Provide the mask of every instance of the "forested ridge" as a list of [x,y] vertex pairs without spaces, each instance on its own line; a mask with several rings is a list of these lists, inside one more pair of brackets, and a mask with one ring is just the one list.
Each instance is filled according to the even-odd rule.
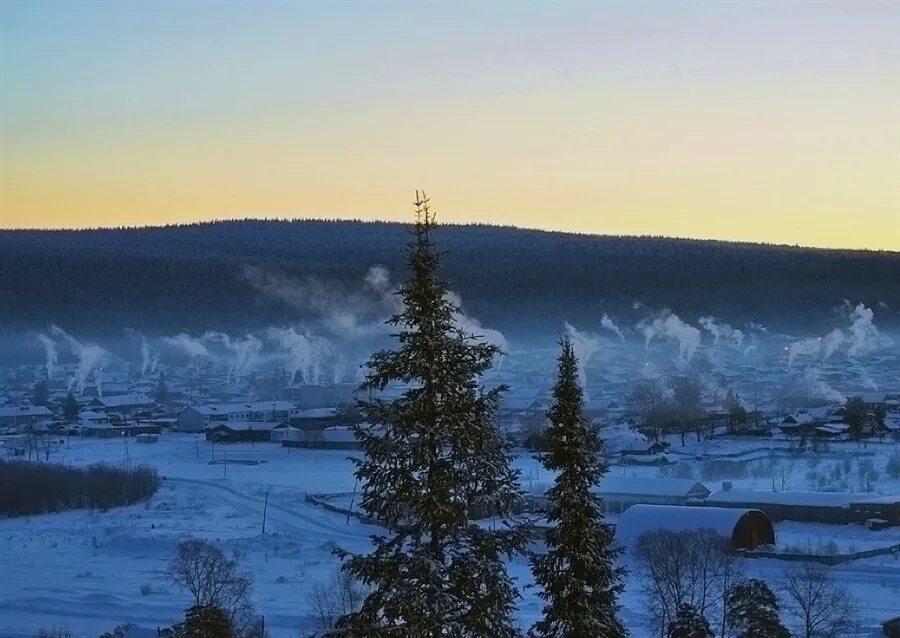
[[[484,323],[521,335],[535,330],[554,331],[566,320],[586,326],[597,324],[602,313],[635,315],[634,302],[645,304],[644,314],[667,306],[690,321],[709,313],[736,324],[757,321],[779,325],[829,323],[833,318],[833,308],[845,299],[875,307],[881,302],[894,309],[900,308],[900,253],[835,250],[663,238],[592,236],[479,225],[442,226],[436,233],[445,256],[445,272],[451,288],[461,293],[466,309]],[[152,228],[69,231],[0,231],[0,329],[34,329],[53,322],[90,334],[129,327],[160,334],[181,330],[246,330],[304,320],[300,310],[260,294],[244,275],[248,265],[292,276],[311,276],[336,289],[358,289],[369,266],[380,264],[399,274],[410,226],[396,223],[345,221],[273,221],[245,220]]]

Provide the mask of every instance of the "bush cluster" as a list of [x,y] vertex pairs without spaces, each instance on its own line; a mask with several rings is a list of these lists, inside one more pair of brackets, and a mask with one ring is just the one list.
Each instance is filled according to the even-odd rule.
[[0,461],[0,515],[8,517],[25,516],[81,508],[106,510],[113,507],[131,504],[149,499],[160,487],[160,479],[155,469],[145,466],[127,469],[100,464],[79,468],[56,464],[21,461]]

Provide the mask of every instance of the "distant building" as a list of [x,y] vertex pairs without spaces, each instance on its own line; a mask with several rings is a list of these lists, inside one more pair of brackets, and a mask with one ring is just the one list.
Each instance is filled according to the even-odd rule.
[[282,446],[287,447],[322,449],[342,449],[346,450],[359,449],[359,443],[355,437],[353,427],[338,425],[315,430],[305,430],[295,429],[282,439]]
[[758,510],[741,508],[732,510],[712,507],[684,507],[657,505],[637,505],[624,512],[616,524],[615,533],[616,540],[624,547],[633,551],[644,534],[658,530],[675,531],[699,531],[705,529],[711,529],[721,536],[729,540],[734,549],[753,549],[762,545],[775,545],[775,532],[772,523],[765,513]]
[[[690,479],[606,476],[601,479],[600,484],[592,490],[601,500],[601,507],[605,512],[614,513],[623,512],[635,505],[642,504],[669,505],[685,505],[692,501],[702,500],[710,495],[710,491],[701,483]],[[546,508],[546,495],[532,495],[534,509],[540,511]]]
[[137,410],[153,408],[156,404],[155,400],[144,394],[125,394],[123,395],[98,397],[92,400],[87,406],[92,410],[97,410],[122,414],[128,414]]
[[39,421],[53,418],[53,413],[45,406],[22,405],[20,406],[4,406],[0,407],[0,426],[11,426],[19,428],[29,425],[36,425]]
[[290,423],[293,427],[304,430],[320,430],[326,427],[338,425],[339,412],[337,408],[330,407],[299,410],[291,415]]
[[143,434],[152,434],[157,435],[161,432],[159,426],[142,423],[82,423],[80,429],[81,436],[87,438],[101,438],[108,439],[112,438],[133,437]]
[[705,500],[706,505],[717,507],[754,508],[763,511],[774,521],[789,520],[793,521],[844,524],[856,522],[862,523],[871,518],[881,518],[892,524],[900,524],[900,496],[881,497],[866,493],[811,492],[792,491],[776,492],[742,490],[722,490],[709,495]]
[[286,401],[255,402],[226,404],[207,404],[187,407],[178,414],[177,423],[177,430],[184,432],[202,432],[207,430],[212,424],[226,422],[268,422],[289,423],[292,415],[299,412],[293,403]]
[[273,440],[273,431],[290,427],[283,423],[273,422],[248,421],[242,422],[230,421],[217,423],[210,426],[206,433],[206,439],[211,441],[224,443],[247,442],[269,442]]

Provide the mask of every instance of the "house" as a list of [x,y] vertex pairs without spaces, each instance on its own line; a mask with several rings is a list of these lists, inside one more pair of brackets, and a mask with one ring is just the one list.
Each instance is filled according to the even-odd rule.
[[108,424],[110,420],[108,415],[104,413],[88,410],[86,410],[79,413],[78,417],[82,425],[83,424]]
[[53,414],[46,406],[22,405],[17,406],[4,406],[0,407],[0,426],[13,426],[19,428],[29,425],[33,425],[42,420],[52,419]]
[[315,430],[303,430],[297,429],[281,442],[284,447],[295,448],[336,449],[348,450],[359,449],[359,443],[356,438],[352,427],[341,425],[335,425]]
[[178,415],[177,430],[183,432],[199,432],[206,431],[213,423],[228,422],[273,422],[288,423],[293,415],[298,413],[296,406],[292,402],[284,401],[266,401],[223,404],[205,404],[184,408]]
[[826,438],[834,438],[839,437],[848,433],[850,428],[846,423],[827,423],[816,426],[813,431],[818,436]]
[[305,430],[314,430],[323,428],[332,425],[336,425],[336,420],[338,419],[339,411],[337,407],[323,407],[321,408],[303,409],[293,413],[290,418],[290,423],[292,427]]
[[798,412],[785,416],[777,425],[781,432],[788,435],[806,434],[814,427],[815,421],[814,417],[806,411]]
[[631,551],[636,548],[639,540],[644,534],[658,530],[675,531],[699,531],[705,529],[711,529],[719,535],[728,539],[734,549],[754,549],[760,545],[775,545],[775,532],[771,521],[762,511],[744,508],[731,510],[713,507],[686,507],[659,505],[636,505],[622,514],[615,527],[615,537],[619,544]]
[[122,395],[103,397],[98,397],[92,400],[88,405],[89,409],[122,414],[129,414],[137,410],[151,408],[156,405],[155,400],[144,394],[124,394]]
[[117,422],[113,423],[82,423],[80,430],[81,436],[89,438],[101,438],[108,439],[112,438],[133,437],[143,434],[152,434],[159,435],[160,431],[160,426],[151,425],[138,422]]
[[289,427],[286,423],[258,421],[226,421],[212,424],[207,430],[205,435],[207,440],[219,443],[230,442],[271,442],[273,438],[272,431]]

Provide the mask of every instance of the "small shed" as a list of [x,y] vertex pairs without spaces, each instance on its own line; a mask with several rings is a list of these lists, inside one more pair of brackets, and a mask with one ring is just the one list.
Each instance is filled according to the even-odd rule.
[[622,514],[616,526],[615,535],[618,542],[624,547],[632,549],[643,534],[658,530],[681,531],[698,531],[702,529],[711,529],[721,536],[728,538],[735,549],[752,549],[761,545],[775,545],[774,528],[769,518],[760,510],[689,506],[649,505],[634,505]]

